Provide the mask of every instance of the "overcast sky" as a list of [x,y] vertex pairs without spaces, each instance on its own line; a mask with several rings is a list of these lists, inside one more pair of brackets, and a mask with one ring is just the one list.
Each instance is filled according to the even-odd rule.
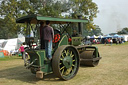
[[93,0],[93,2],[95,2],[98,6],[100,12],[97,14],[97,19],[96,17],[94,21],[95,23],[95,24],[100,26],[101,29],[104,34],[114,33],[120,30],[125,27],[128,27],[128,0]]

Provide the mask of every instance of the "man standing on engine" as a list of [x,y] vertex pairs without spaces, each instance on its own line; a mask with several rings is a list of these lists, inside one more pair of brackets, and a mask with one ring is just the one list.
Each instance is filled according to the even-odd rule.
[[50,25],[50,21],[46,21],[46,26],[44,26],[43,31],[43,36],[45,44],[46,57],[50,60],[52,59],[52,53],[51,55],[52,47],[52,41],[54,38],[54,33],[53,29]]

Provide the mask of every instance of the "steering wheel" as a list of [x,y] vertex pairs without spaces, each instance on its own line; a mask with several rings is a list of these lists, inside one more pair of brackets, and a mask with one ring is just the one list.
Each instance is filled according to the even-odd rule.
[[55,34],[54,37],[53,41],[51,42],[56,43],[60,40],[60,34]]

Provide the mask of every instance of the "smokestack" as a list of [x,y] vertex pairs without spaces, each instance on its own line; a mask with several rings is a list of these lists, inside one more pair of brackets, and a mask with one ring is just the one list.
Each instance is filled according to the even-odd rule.
[[[82,23],[79,22],[78,24],[78,28],[79,34],[83,35],[82,34]],[[77,15],[78,19],[82,19],[82,15],[78,15],[78,17]]]

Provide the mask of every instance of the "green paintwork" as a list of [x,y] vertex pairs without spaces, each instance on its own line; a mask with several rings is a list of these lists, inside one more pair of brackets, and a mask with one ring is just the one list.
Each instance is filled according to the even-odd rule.
[[40,21],[44,21],[48,20],[52,22],[50,23],[56,24],[63,23],[67,23],[72,22],[70,23],[75,22],[83,22],[87,23],[88,21],[89,20],[77,19],[70,19],[62,18],[48,17],[41,16],[33,15],[30,15],[26,16],[16,19],[16,23],[24,23],[28,22],[33,24],[37,24],[39,20]]
[[96,57],[100,57],[98,55],[98,48],[95,46],[88,46],[84,48],[91,48],[95,49],[95,51]]
[[87,20],[77,19],[70,19],[60,18],[48,17],[37,16],[37,20],[46,20],[53,21],[66,22],[87,22],[85,23],[89,22]]
[[72,37],[72,45],[77,46],[81,44],[81,37]]
[[[49,73],[52,72],[52,66],[51,68],[52,64],[51,66],[51,61],[47,60],[45,53],[45,50],[28,50],[27,52],[30,56],[30,63],[34,61],[33,65],[31,66],[35,67],[35,69],[38,67],[42,68],[40,70],[45,73]],[[62,36],[62,37],[58,45],[59,46],[64,45],[68,45],[68,40],[67,35],[66,35]],[[55,48],[53,51],[54,53]],[[34,60],[37,59],[37,61]]]
[[45,50],[29,50],[27,51],[30,56],[30,63],[36,59],[38,60],[34,62],[32,66],[36,68],[36,67],[40,67],[41,69],[40,70],[45,73],[47,73],[52,72],[51,61],[47,60],[45,53]]
[[62,37],[58,45],[58,47],[64,45],[68,45],[68,39],[67,35],[66,35],[62,36]]
[[72,57],[70,56],[66,56],[63,60],[63,62],[64,66],[68,69],[71,68],[72,64]]

